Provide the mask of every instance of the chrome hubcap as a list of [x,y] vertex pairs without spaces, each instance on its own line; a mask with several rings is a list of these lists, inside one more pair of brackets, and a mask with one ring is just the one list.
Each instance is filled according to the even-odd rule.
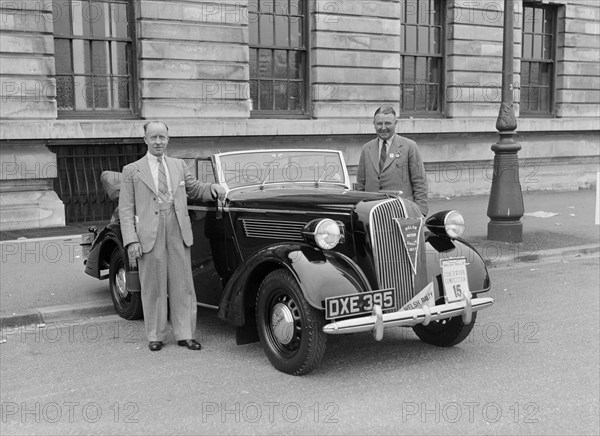
[[117,273],[115,279],[115,284],[118,292],[121,297],[124,298],[128,295],[128,292],[126,282],[126,272],[124,268],[120,268]]
[[271,329],[276,340],[282,344],[288,344],[292,341],[294,332],[294,322],[291,310],[288,306],[282,303],[277,303],[273,309],[271,319]]

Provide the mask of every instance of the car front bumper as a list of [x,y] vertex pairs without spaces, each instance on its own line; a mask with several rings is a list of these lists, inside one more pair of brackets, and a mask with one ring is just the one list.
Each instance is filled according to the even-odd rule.
[[494,303],[494,299],[489,297],[479,298],[472,298],[465,295],[461,301],[428,307],[405,310],[382,314],[381,306],[376,305],[370,315],[332,322],[323,327],[323,331],[328,334],[344,334],[371,331],[377,341],[382,340],[384,328],[403,326],[413,326],[417,324],[427,325],[431,322],[461,316],[465,324],[470,324],[472,317],[472,313],[490,306]]

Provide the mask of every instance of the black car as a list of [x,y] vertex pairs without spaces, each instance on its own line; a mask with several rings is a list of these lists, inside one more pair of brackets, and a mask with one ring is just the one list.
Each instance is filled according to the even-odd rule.
[[[423,342],[444,347],[458,344],[468,336],[475,322],[477,311],[494,303],[492,298],[479,296],[490,290],[490,280],[483,260],[473,247],[460,238],[464,228],[464,220],[458,211],[439,212],[425,219],[416,205],[396,192],[369,193],[352,190],[342,153],[338,151],[289,149],[232,152],[215,154],[210,160],[197,160],[196,165],[198,179],[220,183],[228,193],[223,204],[189,201],[188,207],[193,226],[192,266],[198,306],[216,309],[221,319],[236,326],[238,344],[259,340],[272,364],[281,371],[296,375],[305,374],[316,367],[324,355],[328,335],[370,331],[378,341],[387,327],[410,326]],[[142,318],[141,293],[128,288],[126,258],[117,218],[104,228],[84,237],[86,273],[100,279],[109,278],[111,296],[118,314],[127,319]]]

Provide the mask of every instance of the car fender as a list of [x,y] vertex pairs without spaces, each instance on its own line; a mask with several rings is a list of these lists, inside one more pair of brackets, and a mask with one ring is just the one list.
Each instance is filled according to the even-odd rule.
[[115,248],[119,248],[124,251],[120,228],[119,224],[108,224],[98,235],[94,241],[92,247],[85,265],[85,273],[93,277],[100,279],[104,279],[109,278],[107,274],[103,276],[101,275],[101,271],[108,268],[110,263],[110,257]]
[[253,317],[255,299],[260,285],[266,275],[275,269],[283,268],[289,271],[297,281],[304,296],[310,305],[323,311],[323,302],[327,297],[354,294],[360,292],[371,291],[368,281],[350,258],[337,252],[319,250],[307,244],[286,244],[270,246],[261,250],[246,260],[238,268],[225,287],[219,306],[219,317],[225,321],[237,326],[245,325],[247,317]]
[[434,283],[436,295],[440,296],[439,290],[442,286],[441,266],[440,261],[445,258],[461,257],[465,257],[467,262],[467,273],[469,288],[470,292],[474,295],[480,293],[489,291],[491,287],[489,275],[484,260],[472,245],[463,240],[457,239],[452,239],[431,234],[427,237],[426,244],[427,267],[428,277],[435,278]]

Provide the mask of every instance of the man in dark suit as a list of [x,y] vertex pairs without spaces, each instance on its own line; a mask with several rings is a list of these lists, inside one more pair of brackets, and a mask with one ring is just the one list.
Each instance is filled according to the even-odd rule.
[[395,133],[397,123],[396,112],[391,106],[378,108],[374,116],[374,125],[378,138],[366,143],[362,148],[358,168],[356,190],[376,192],[387,190],[402,191],[401,196],[415,202],[424,216],[428,211],[427,195],[428,195],[427,181],[424,166],[415,142]]
[[214,198],[224,199],[225,189],[217,184],[201,183],[190,175],[184,160],[167,157],[165,153],[169,139],[166,123],[153,121],[144,125],[144,140],[149,151],[143,158],[124,167],[119,200],[119,208],[121,231],[131,267],[138,259],[145,327],[151,352],[162,348],[167,326],[167,294],[170,305],[170,318],[178,345],[194,350],[200,350],[201,346],[194,338],[197,309],[191,266],[190,247],[194,241],[187,206],[188,197],[208,201]]

